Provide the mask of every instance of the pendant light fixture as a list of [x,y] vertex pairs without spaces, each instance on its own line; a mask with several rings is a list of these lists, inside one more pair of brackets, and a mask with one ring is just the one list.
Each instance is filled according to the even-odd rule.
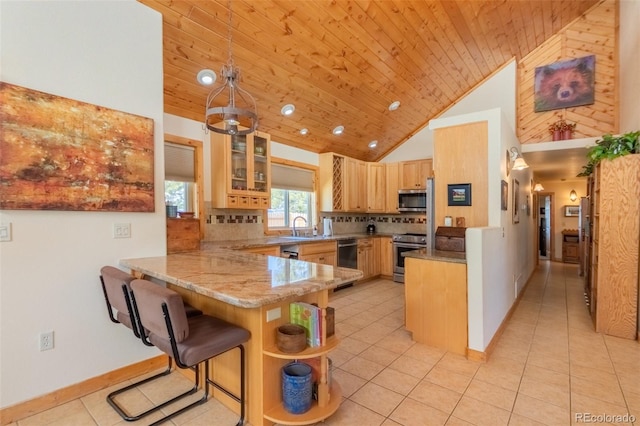
[[544,189],[544,188],[541,183],[536,183],[533,190],[537,192],[543,191]]
[[[206,128],[217,133],[232,135],[245,135],[255,131],[258,124],[258,117],[255,99],[246,91],[239,87],[240,69],[234,65],[232,53],[232,15],[231,0],[228,3],[229,13],[228,36],[228,59],[227,64],[223,66],[221,71],[222,85],[211,90],[207,98],[205,117]],[[237,126],[247,127],[242,130]]]

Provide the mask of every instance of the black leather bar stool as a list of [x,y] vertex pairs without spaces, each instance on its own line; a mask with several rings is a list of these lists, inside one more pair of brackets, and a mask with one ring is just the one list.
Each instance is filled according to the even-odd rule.
[[[115,323],[120,323],[131,329],[136,337],[142,337],[131,302],[130,291],[130,284],[134,277],[127,273],[111,266],[104,266],[101,270],[100,278],[110,320]],[[122,418],[127,421],[135,421],[164,407],[182,398],[197,392],[200,383],[195,383],[191,389],[152,408],[138,414],[130,414],[125,411],[124,407],[117,403],[115,397],[141,385],[170,374],[172,370],[172,359],[169,355],[167,368],[160,373],[134,383],[110,393],[107,397],[107,401]],[[194,316],[203,315],[201,311],[185,303],[184,306],[188,316]],[[152,346],[149,342],[142,341],[147,345]]]
[[[179,410],[168,415],[154,424],[159,424],[170,419],[183,412],[207,401],[209,394],[209,384],[215,387],[240,403],[241,411],[238,426],[244,424],[245,408],[245,360],[243,344],[250,339],[250,331],[215,317],[205,315],[187,318],[180,294],[176,292],[146,280],[137,279],[131,282],[132,303],[143,338],[173,358],[180,368],[194,368],[196,376],[199,377],[200,365],[204,363],[205,392],[202,398]],[[240,395],[235,395],[211,379],[209,373],[209,360],[236,348],[240,351]]]

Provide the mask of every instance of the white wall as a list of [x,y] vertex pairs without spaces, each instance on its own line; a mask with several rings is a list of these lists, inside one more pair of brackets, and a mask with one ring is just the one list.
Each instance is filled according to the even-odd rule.
[[[516,109],[516,76],[517,66],[516,61],[512,60],[499,71],[477,87],[439,116],[436,118],[452,117],[474,112],[497,108],[501,109],[504,118],[511,129],[515,131]],[[391,162],[413,160],[417,158],[433,158],[433,130],[426,126],[411,137],[404,143],[384,157],[380,162]]]
[[[156,349],[144,347],[127,329],[109,322],[98,278],[100,267],[107,264],[117,265],[120,258],[165,254],[162,137],[163,131],[162,20],[159,14],[134,0],[118,1],[67,2],[35,1],[0,1],[1,76],[2,81],[151,118],[155,121],[155,159],[156,213],[73,212],[69,211],[0,211],[0,223],[12,223],[13,241],[0,243],[0,296],[1,370],[0,407],[7,407],[159,354]],[[38,350],[38,333],[50,330],[55,331],[55,349],[44,352]],[[112,239],[113,223],[131,223],[131,239]]]
[[620,68],[619,72],[620,82],[620,133],[640,130],[640,54],[640,25],[640,0],[620,0],[620,29],[619,60]]

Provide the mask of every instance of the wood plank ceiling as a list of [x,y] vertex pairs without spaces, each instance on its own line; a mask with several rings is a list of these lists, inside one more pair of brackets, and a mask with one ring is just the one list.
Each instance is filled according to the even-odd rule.
[[[271,134],[272,140],[314,152],[331,151],[367,161],[378,160],[411,136],[513,57],[521,58],[594,5],[598,0],[502,0],[426,1],[394,0],[359,1],[339,0],[236,0],[231,3],[233,63],[241,69],[240,86],[254,96],[257,102],[260,130]],[[202,68],[210,68],[218,74],[217,86],[220,82],[220,69],[229,59],[229,3],[225,1],[201,0],[139,0],[163,14],[164,112],[203,122],[206,98],[210,89],[196,83],[196,75]],[[282,105],[295,104],[295,113],[287,118],[280,114]],[[334,136],[331,129],[339,125],[346,127],[342,135]],[[402,104],[398,110],[389,112],[388,105],[397,100]],[[368,149],[368,142],[378,140],[378,148]],[[299,133],[301,127],[310,130],[305,137]]]

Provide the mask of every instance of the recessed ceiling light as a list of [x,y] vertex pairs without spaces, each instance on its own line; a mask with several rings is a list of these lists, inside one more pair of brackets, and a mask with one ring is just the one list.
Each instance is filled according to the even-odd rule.
[[344,129],[344,127],[342,126],[338,126],[334,128],[332,132],[333,132],[334,135],[339,135],[343,133]]
[[292,115],[295,110],[295,106],[292,104],[287,104],[282,107],[281,112],[282,115],[287,116]]
[[395,101],[391,103],[388,108],[390,111],[394,111],[398,109],[400,105],[400,101]]
[[216,76],[215,72],[209,69],[203,69],[198,72],[197,77],[197,81],[202,85],[208,86],[213,84],[216,80]]
[[369,142],[368,147],[372,149],[377,147],[377,145],[378,141],[376,140],[371,140],[373,141]]
[[303,128],[299,131],[301,135],[306,135],[308,134],[308,130],[307,128]]

